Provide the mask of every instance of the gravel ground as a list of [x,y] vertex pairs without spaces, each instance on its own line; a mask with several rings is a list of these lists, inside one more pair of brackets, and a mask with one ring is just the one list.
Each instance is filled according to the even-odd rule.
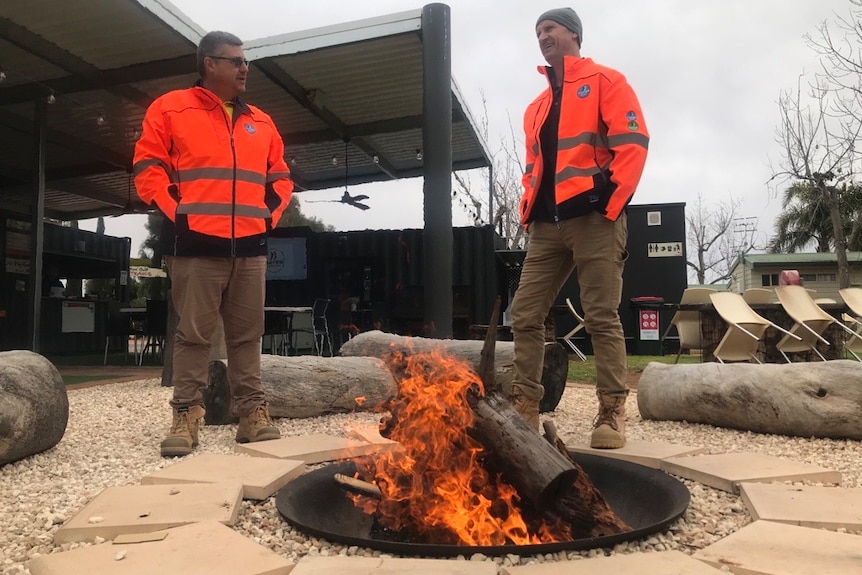
[[[158,457],[158,445],[168,425],[170,389],[161,387],[157,379],[103,385],[69,392],[70,416],[65,438],[52,450],[0,468],[0,526],[0,575],[27,573],[26,561],[37,556],[101,542],[53,545],[53,533],[105,487],[139,483],[140,478],[173,462]],[[687,423],[642,421],[637,413],[635,392],[628,399],[628,438],[706,447],[710,453],[751,451],[841,470],[845,487],[862,487],[862,442],[761,435]],[[468,560],[487,560],[506,566],[576,559],[603,554],[660,551],[673,549],[691,553],[729,535],[752,520],[739,497],[686,480],[693,499],[687,513],[665,532],[607,549],[528,556],[509,555],[501,557],[467,556]],[[243,501],[236,530],[294,562],[307,555],[341,555],[378,556],[381,552],[354,546],[348,547],[301,534],[280,519],[273,496],[264,502]],[[594,391],[583,386],[569,385],[555,413],[546,416],[554,421],[561,437],[587,437],[595,410]],[[316,433],[346,435],[352,425],[378,422],[375,414],[356,414],[295,420],[276,420],[283,436]],[[203,427],[199,452],[232,453],[235,426]]]

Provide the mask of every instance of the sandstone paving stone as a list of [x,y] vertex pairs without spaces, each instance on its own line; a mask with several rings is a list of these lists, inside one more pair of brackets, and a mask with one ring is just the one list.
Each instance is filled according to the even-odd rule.
[[599,557],[581,560],[566,561],[502,568],[501,575],[719,575],[722,571],[678,551],[668,551],[645,554],[620,554],[608,557]]
[[679,457],[704,453],[706,448],[669,443],[637,440],[627,440],[626,445],[618,449],[595,449],[590,447],[588,442],[580,439],[568,439],[565,444],[569,450],[579,453],[585,453],[628,461],[660,470],[662,460],[673,457]]
[[288,575],[293,566],[288,560],[218,522],[201,522],[169,529],[163,539],[135,543],[106,543],[42,556],[32,560],[28,564],[30,575],[139,575],[168,574],[195,575]]
[[862,488],[825,487],[778,484],[742,483],[740,487],[741,498],[754,519],[773,521],[806,527],[834,530],[843,529],[854,531],[862,530]]
[[291,480],[305,472],[305,463],[297,460],[285,460],[224,454],[200,454],[164,468],[142,478],[141,484],[192,483],[223,483],[237,482],[243,484],[243,498],[254,499],[260,500],[268,498]]
[[694,557],[717,567],[728,566],[732,572],[741,575],[846,575],[862,573],[862,536],[789,525],[768,521],[757,521],[695,553]]
[[498,569],[493,561],[471,561],[444,559],[425,559],[382,557],[375,558],[367,557],[339,557],[305,556],[295,567],[290,575],[400,575],[404,574],[417,575],[496,575]]
[[239,483],[201,483],[180,485],[138,485],[111,487],[105,489],[54,533],[54,544],[95,540],[97,536],[110,541],[122,534],[151,532],[203,521],[216,521],[230,526],[236,522],[243,489]]
[[365,441],[323,434],[304,435],[285,437],[275,440],[243,444],[238,444],[234,447],[236,452],[259,457],[299,460],[303,461],[307,464],[312,464],[349,458],[372,454],[380,452],[379,446],[371,444]]
[[391,451],[399,451],[403,449],[400,443],[384,437],[380,434],[379,425],[373,425],[363,424],[349,427],[347,433],[351,437],[378,446],[380,453]]
[[841,484],[841,473],[814,465],[755,453],[738,452],[731,453],[668,458],[662,461],[661,469],[672,474],[699,482],[711,487],[732,493],[738,493],[738,483],[745,482],[805,481],[833,484]]

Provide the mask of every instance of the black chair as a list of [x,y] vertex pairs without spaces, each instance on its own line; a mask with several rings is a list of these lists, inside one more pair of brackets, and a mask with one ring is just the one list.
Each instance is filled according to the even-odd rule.
[[139,365],[142,365],[144,356],[148,350],[154,359],[162,360],[167,329],[167,324],[168,304],[167,300],[152,300],[148,299],[146,302],[146,318],[143,330],[143,336],[147,339],[139,357]]
[[[328,350],[329,356],[332,356],[333,352],[331,339],[326,313],[330,299],[319,298],[314,301],[311,313],[311,327],[294,327],[292,331],[294,339],[297,333],[307,333],[312,335],[314,349],[313,350],[316,355],[323,356],[328,345]],[[294,340],[291,346],[295,349],[296,345]]]
[[[264,352],[268,349],[270,354],[286,355],[288,350],[287,325],[287,320],[285,314],[277,311],[264,311],[264,333],[261,343],[261,351]],[[269,347],[266,346],[267,338],[269,341]]]
[[132,321],[131,314],[121,311],[122,302],[108,302],[108,308],[103,366],[107,364],[107,356],[111,340],[118,338],[121,340],[124,354],[124,361],[128,361],[129,341],[129,337],[134,337],[134,357],[136,364],[138,357],[138,338],[143,335],[143,331],[135,326]]

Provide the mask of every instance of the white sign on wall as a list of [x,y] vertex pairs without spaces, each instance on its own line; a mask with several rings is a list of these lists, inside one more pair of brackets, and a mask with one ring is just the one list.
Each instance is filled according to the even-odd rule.
[[268,238],[268,252],[266,276],[266,280],[302,280],[307,279],[306,238]]
[[648,257],[682,257],[683,253],[683,242],[657,242],[655,243],[648,243]]

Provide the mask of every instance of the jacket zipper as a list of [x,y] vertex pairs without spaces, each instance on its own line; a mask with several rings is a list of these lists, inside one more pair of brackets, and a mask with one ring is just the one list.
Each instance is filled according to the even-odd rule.
[[[221,104],[222,109],[228,129],[229,133],[233,164],[232,192],[231,211],[231,257],[236,257],[236,238],[235,229],[236,207],[236,190],[237,168],[237,162],[234,135],[233,126],[223,104]],[[236,108],[232,112],[237,113]]]
[[[539,127],[539,136],[536,138],[540,152],[543,158],[541,138],[540,135],[542,127],[547,118],[554,103],[554,88],[552,79],[546,73],[546,79],[548,80],[551,94],[551,100],[546,114]],[[553,185],[554,222],[558,230],[561,230],[561,226],[556,197],[556,175],[554,172],[553,176],[554,180]],[[557,134],[556,138],[559,146],[559,116],[558,114],[557,129]],[[562,93],[563,85],[560,88],[560,109],[562,102]],[[556,172],[557,161],[559,156],[559,149],[557,149],[557,157],[554,164]],[[536,189],[536,201],[538,201],[538,189]],[[538,185],[541,186],[541,180]]]

